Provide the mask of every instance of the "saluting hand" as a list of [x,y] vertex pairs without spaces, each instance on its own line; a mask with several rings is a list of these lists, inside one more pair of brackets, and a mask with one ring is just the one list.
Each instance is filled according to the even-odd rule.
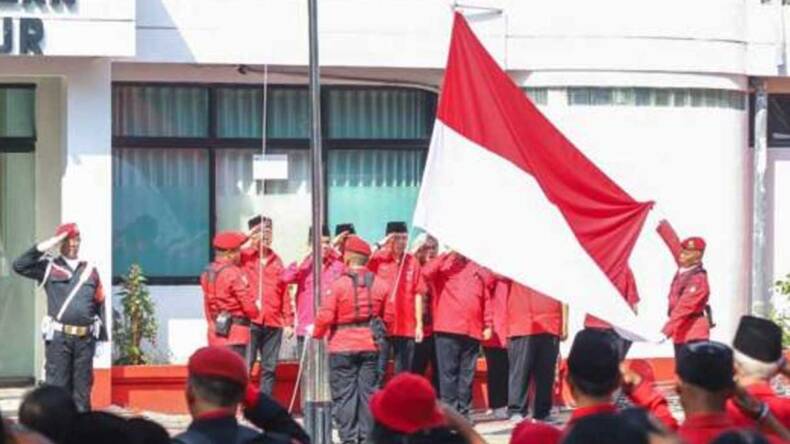
[[483,330],[483,339],[486,340],[486,341],[491,339],[493,335],[493,331],[491,327],[488,327]]
[[58,235],[52,237],[39,243],[37,246],[37,250],[42,253],[47,251],[61,244],[68,236],[70,232],[65,232]]

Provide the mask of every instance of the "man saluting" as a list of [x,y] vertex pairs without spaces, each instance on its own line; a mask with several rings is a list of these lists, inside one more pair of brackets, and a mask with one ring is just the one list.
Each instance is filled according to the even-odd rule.
[[708,340],[711,326],[710,309],[708,302],[710,292],[706,271],[703,267],[702,260],[706,245],[705,241],[699,237],[690,237],[681,242],[669,222],[662,220],[659,224],[657,231],[667,245],[679,268],[672,282],[669,297],[669,319],[662,330],[666,337],[673,340],[676,359],[680,350],[683,346],[693,342]]
[[[47,384],[61,387],[71,393],[79,410],[90,411],[90,397],[93,380],[93,361],[96,340],[107,341],[104,304],[105,294],[97,271],[94,266],[78,258],[81,241],[80,232],[76,224],[68,223],[57,227],[55,236],[36,245],[19,257],[13,264],[15,272],[25,277],[36,280],[47,295],[47,314],[41,323],[45,342],[45,377]],[[47,252],[59,246],[59,255]]]

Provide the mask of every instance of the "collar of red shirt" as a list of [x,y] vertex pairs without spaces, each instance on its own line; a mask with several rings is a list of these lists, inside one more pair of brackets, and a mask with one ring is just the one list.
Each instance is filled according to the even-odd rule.
[[209,420],[230,417],[235,417],[235,411],[228,409],[217,409],[200,414],[194,419],[201,420]]
[[597,414],[608,413],[616,413],[616,407],[610,403],[605,403],[607,404],[602,404],[585,407],[581,407],[574,410],[573,411],[569,420],[569,423],[572,423],[582,418],[593,415]]
[[729,427],[734,427],[735,425],[726,412],[707,412],[705,413],[698,413],[687,416],[685,420],[680,427],[682,429],[721,429]]
[[770,384],[769,382],[762,381],[746,386],[747,392],[753,396],[758,396],[756,397],[765,396],[775,396],[776,394]]

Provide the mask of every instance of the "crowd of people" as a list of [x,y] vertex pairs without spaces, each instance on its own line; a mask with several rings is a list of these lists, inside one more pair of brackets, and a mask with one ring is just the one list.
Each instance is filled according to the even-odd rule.
[[[666,399],[655,389],[653,372],[646,360],[625,360],[631,344],[603,320],[587,315],[584,329],[575,336],[567,362],[567,379],[576,407],[565,430],[554,429],[552,411],[560,342],[568,338],[567,305],[496,273],[453,250],[440,251],[439,241],[425,233],[415,238],[410,249],[407,225],[397,220],[384,225],[384,239],[372,245],[356,234],[353,224],[338,224],[333,238],[325,225],[320,232],[322,269],[319,295],[313,294],[313,254],[286,267],[272,247],[274,223],[261,214],[248,220],[248,232],[221,231],[213,240],[215,259],[201,275],[208,346],[191,357],[186,395],[193,423],[175,442],[310,442],[303,430],[272,398],[277,360],[283,337],[296,336],[300,356],[310,339],[327,341],[334,424],[342,443],[384,442],[484,442],[471,425],[472,388],[480,350],[487,361],[488,399],[494,418],[517,423],[511,442],[566,442],[570,443],[669,442],[707,443],[728,430],[752,429],[751,435],[740,432],[720,442],[756,442],[789,439],[790,401],[775,395],[769,381],[779,373],[786,373],[779,326],[761,318],[743,317],[732,348],[708,340],[712,321],[706,272],[702,265],[706,241],[696,236],[681,241],[665,220],[657,229],[679,266],[669,293],[669,314],[663,333],[674,343],[679,396],[686,417],[680,425],[668,409]],[[39,282],[48,296],[48,309],[43,328],[46,350],[46,386],[31,393],[20,411],[20,422],[58,442],[105,442],[101,436],[134,435],[136,429],[167,439],[156,426],[142,419],[125,419],[90,410],[91,361],[96,341],[106,340],[103,315],[104,293],[94,266],[78,257],[81,235],[74,223],[59,226],[54,237],[37,244],[14,262],[15,272]],[[636,313],[639,299],[630,274],[614,285]],[[55,420],[46,408],[59,398],[67,398],[74,406]],[[618,412],[611,401],[615,393],[628,398],[635,408]],[[261,431],[239,424],[235,415],[240,406],[246,419]],[[253,389],[249,377],[258,364],[261,382]],[[48,427],[70,431],[61,437]],[[387,383],[389,361],[395,376]]]

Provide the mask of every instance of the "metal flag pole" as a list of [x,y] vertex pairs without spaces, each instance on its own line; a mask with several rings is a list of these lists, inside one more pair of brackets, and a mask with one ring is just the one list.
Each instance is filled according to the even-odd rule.
[[[322,151],[321,136],[320,79],[318,45],[317,12],[317,0],[308,0],[309,42],[309,88],[311,107],[311,136],[312,166],[311,189],[313,237],[312,241],[313,259],[313,278],[314,312],[317,316],[321,303],[321,284],[322,256],[321,239],[323,212]],[[314,444],[331,444],[331,398],[328,381],[328,363],[326,346],[323,340],[315,340],[311,338],[304,344],[310,348],[307,371],[305,413],[305,427]]]

